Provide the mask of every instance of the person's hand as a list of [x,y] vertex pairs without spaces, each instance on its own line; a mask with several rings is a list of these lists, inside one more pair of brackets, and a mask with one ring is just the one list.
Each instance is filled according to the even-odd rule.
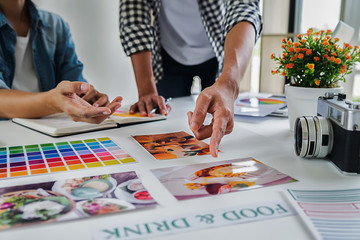
[[[105,98],[99,92],[96,96],[100,96],[93,104],[106,105],[106,107],[98,107],[93,105],[84,99],[84,96],[90,96],[86,94],[90,91],[92,92],[97,90],[91,90],[90,84],[82,82],[77,82],[61,81],[55,89],[49,91],[51,98],[50,104],[60,112],[64,112],[68,115],[75,121],[80,121],[92,123],[100,123],[108,117],[121,106],[122,97],[116,97],[110,104],[106,104],[104,100]],[[93,99],[97,97],[95,97],[88,99]]]
[[[238,93],[237,86],[230,86],[227,81],[222,82],[221,77],[210,87],[204,89],[198,97],[194,112],[188,111],[188,122],[191,129],[197,139],[201,140],[210,137],[210,152],[213,157],[217,157],[219,144],[224,135],[232,132],[234,124],[233,120],[234,102]],[[207,113],[212,114],[212,122],[208,125],[203,125]]]
[[138,101],[130,107],[130,114],[135,114],[133,113],[138,112],[142,115],[151,117],[155,115],[155,113],[151,113],[151,111],[155,108],[159,109],[156,111],[163,115],[167,115],[170,110],[170,108],[165,105],[165,100],[163,97],[156,94],[148,94],[150,95],[141,96]]
[[80,97],[89,103],[96,107],[99,107],[108,106],[110,103],[107,95],[99,92],[95,89],[93,85],[89,84],[88,83],[89,87],[88,91],[80,95]]

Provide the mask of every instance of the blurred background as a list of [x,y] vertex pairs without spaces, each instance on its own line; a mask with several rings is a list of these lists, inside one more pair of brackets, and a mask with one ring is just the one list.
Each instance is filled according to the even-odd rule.
[[[121,46],[119,36],[118,18],[119,0],[34,0],[38,7],[59,14],[69,25],[79,59],[84,63],[84,75],[86,79],[101,91],[108,94],[111,99],[119,95],[124,98],[124,104],[130,104],[136,101],[138,96],[130,58],[126,56]],[[270,53],[281,53],[281,40],[285,37],[293,37],[300,33],[306,33],[307,29],[311,27],[318,29],[327,29],[334,30],[339,19],[356,29],[350,45],[359,45],[360,41],[359,33],[360,23],[360,15],[358,11],[360,7],[360,1],[356,0],[261,0],[261,9],[263,16],[264,30],[253,51],[253,56],[241,85],[241,91],[279,93],[283,93],[285,77],[271,75],[270,71],[275,68],[275,62],[270,60]],[[360,101],[360,66],[356,65],[353,74],[347,76],[347,81],[344,85],[344,90],[350,99]],[[195,77],[194,82],[193,93],[198,94],[200,87]]]

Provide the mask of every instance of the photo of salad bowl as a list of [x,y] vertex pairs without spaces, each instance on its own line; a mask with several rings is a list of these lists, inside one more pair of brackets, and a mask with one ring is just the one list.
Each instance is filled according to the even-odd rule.
[[31,223],[48,222],[56,220],[57,218],[70,212],[74,209],[76,205],[74,201],[63,195],[55,192],[42,189],[33,189],[29,190],[23,190],[2,194],[0,197],[0,229],[5,229],[13,226]]

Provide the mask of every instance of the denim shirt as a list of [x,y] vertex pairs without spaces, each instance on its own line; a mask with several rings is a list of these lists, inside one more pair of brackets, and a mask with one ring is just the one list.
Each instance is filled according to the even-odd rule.
[[[75,47],[71,37],[68,25],[58,15],[38,9],[30,0],[27,0],[26,5],[28,9],[30,17],[30,41],[33,53],[33,62],[41,91],[47,91],[56,87],[58,83],[63,80],[76,81],[85,81],[82,75],[83,65],[78,59],[75,51]],[[15,55],[16,33],[2,12],[0,12],[0,89],[11,89],[15,70]]]

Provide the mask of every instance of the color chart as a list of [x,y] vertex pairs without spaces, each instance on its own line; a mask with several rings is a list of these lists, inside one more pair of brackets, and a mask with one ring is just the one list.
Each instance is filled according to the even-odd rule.
[[90,168],[124,164],[136,162],[131,156],[122,149],[113,141],[109,138],[98,138],[82,140],[51,143],[35,144],[22,146],[0,147],[0,179],[34,175]]

